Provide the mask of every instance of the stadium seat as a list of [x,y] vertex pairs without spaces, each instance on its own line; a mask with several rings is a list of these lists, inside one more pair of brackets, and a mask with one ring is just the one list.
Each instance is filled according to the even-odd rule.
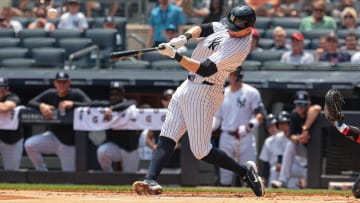
[[270,49],[274,44],[274,40],[272,39],[265,38],[261,38],[258,43],[258,46],[264,49]]
[[245,60],[242,65],[243,70],[260,70],[262,64],[260,63],[262,62],[250,60]]
[[297,70],[297,66],[298,65],[289,63],[285,63],[278,61],[266,61],[263,63],[262,70],[283,70],[290,71]]
[[116,43],[116,38],[117,30],[115,29],[108,29],[94,28],[92,29],[88,29],[85,34],[85,37],[91,39],[93,44],[97,45],[99,47],[100,51],[100,59],[102,64],[105,65],[109,65],[109,60],[110,62],[109,56],[111,52],[115,51]]
[[354,33],[359,37],[360,37],[360,33],[356,31],[345,29],[339,29],[338,31],[337,29],[337,33],[336,31],[338,37],[342,39],[345,39],[346,34],[350,33]]
[[15,37],[15,33],[13,29],[0,29],[0,38],[5,37]]
[[55,47],[56,43],[56,39],[55,38],[45,37],[27,37],[29,38],[24,38],[22,43],[21,44],[22,47],[32,49],[32,48],[49,47]]
[[[121,37],[122,45],[118,50],[126,50],[126,29],[127,19],[123,17],[114,17],[114,21],[116,25],[117,32],[119,33]],[[94,18],[93,19],[93,24],[92,28],[102,28],[105,18],[103,17],[96,17]]]
[[17,38],[4,37],[0,37],[0,48],[16,47],[20,44],[20,40]]
[[2,59],[13,58],[26,58],[28,55],[28,49],[26,48],[15,47],[12,47],[8,48],[1,48],[0,51],[0,61],[4,60]]
[[1,61],[1,67],[6,68],[30,68],[34,66],[35,62],[35,60],[34,59],[26,58],[9,58]]
[[250,61],[251,60],[260,61],[262,64],[264,61],[279,60],[280,62],[281,57],[283,52],[281,51],[272,51],[269,50],[265,51],[252,51],[249,56]]
[[67,38],[79,38],[83,36],[83,32],[79,30],[65,29],[56,29],[53,31],[49,32],[49,37],[55,38],[57,41],[58,43],[60,39]]
[[65,59],[65,50],[62,48],[58,48],[49,47],[45,48],[36,48],[32,49],[31,54],[32,52],[32,58],[35,59],[35,67],[54,68],[63,68]]
[[[75,52],[90,46],[92,43],[91,39],[87,38],[65,38],[59,40],[59,48],[63,48],[65,51],[65,59],[67,60],[71,54]],[[89,67],[90,53],[86,55],[83,55],[85,56],[79,58],[74,61],[74,65],[78,67]]]
[[146,61],[141,61],[123,60],[118,60],[120,61],[116,61],[112,66],[113,69],[136,70],[140,70],[149,69],[150,67],[150,63]]
[[336,66],[333,63],[322,61],[318,62],[316,62],[309,64],[301,64],[297,66],[298,68],[298,70],[303,70],[320,71],[326,71],[337,70],[334,67]]
[[48,32],[42,29],[24,29],[20,31],[19,30],[18,37],[19,37],[22,42],[24,38],[33,37],[47,37]]
[[266,29],[270,28],[272,21],[272,19],[267,17],[257,17],[256,22],[254,27],[257,28]]
[[180,64],[176,61],[175,60],[171,60],[167,59],[169,60],[156,61],[152,62],[151,65],[151,69],[158,70],[184,70]]
[[342,63],[338,63],[335,65],[335,69],[341,71],[360,71],[360,67],[359,64],[356,64],[348,62],[340,62]]
[[301,18],[291,17],[275,17],[277,18],[272,18],[272,25],[273,27],[280,26],[284,28],[287,28],[298,29],[301,21]]

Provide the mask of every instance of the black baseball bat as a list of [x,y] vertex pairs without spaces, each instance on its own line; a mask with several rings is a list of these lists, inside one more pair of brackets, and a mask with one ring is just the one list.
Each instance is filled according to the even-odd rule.
[[141,55],[148,52],[156,51],[160,48],[158,47],[154,47],[152,48],[148,48],[137,50],[130,50],[124,51],[114,52],[110,54],[110,58],[113,60],[122,59],[129,57]]

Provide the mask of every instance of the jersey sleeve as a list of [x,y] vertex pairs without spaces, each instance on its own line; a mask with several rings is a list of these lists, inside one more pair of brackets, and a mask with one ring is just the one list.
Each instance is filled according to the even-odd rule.
[[230,38],[225,41],[220,48],[209,57],[210,60],[216,64],[218,69],[224,69],[236,67],[240,66],[247,56],[250,50],[251,40],[251,36],[248,36],[241,39],[242,40],[237,40],[233,38]]

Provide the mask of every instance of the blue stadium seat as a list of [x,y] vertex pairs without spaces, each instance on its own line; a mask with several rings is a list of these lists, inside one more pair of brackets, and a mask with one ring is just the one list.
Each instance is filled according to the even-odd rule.
[[256,22],[254,27],[257,28],[266,29],[270,28],[272,21],[272,19],[267,17],[257,17]]
[[9,48],[1,48],[0,51],[0,61],[4,60],[2,59],[15,58],[24,58],[28,57],[28,52],[30,51],[26,48],[15,47],[11,47]]
[[5,37],[15,37],[15,33],[13,29],[0,29],[0,38]]
[[168,60],[155,61],[151,63],[151,69],[158,70],[186,70],[182,68],[182,67],[177,61],[168,59]]
[[[65,38],[59,40],[59,48],[63,48],[65,51],[65,59],[68,59],[70,55],[71,54],[75,52],[90,46],[92,43],[91,39],[87,38]],[[85,55],[74,61],[74,65],[78,67],[89,67],[90,53],[86,55]]]
[[141,55],[141,60],[150,62],[151,63],[156,62],[154,61],[169,60],[169,57],[162,55],[157,52],[149,52],[147,53],[143,53],[145,54]]
[[301,20],[302,20],[301,18],[291,17],[275,17],[277,18],[272,18],[272,25],[273,27],[280,26],[284,28],[287,28],[298,29],[300,25]]
[[6,68],[30,68],[34,66],[35,62],[35,60],[34,59],[26,58],[9,58],[1,61],[1,67]]
[[265,51],[253,51],[249,54],[249,58],[250,60],[254,60],[259,61],[263,63],[265,61],[280,60],[282,55],[283,51],[273,51],[267,50]]
[[150,67],[150,63],[146,61],[142,61],[138,60],[134,61],[130,60],[120,60],[113,63],[112,67],[113,69],[130,70],[140,70],[149,69]]
[[53,31],[49,32],[49,37],[55,38],[57,41],[58,43],[60,39],[67,38],[79,38],[83,36],[83,32],[79,30],[65,29],[56,29]]
[[271,61],[264,61],[262,68],[262,70],[279,70],[290,71],[297,70],[297,66],[296,64],[286,63],[282,63],[284,62],[269,60]]
[[245,60],[242,65],[244,71],[245,70],[260,70],[260,69],[262,65],[263,64],[259,61],[249,60]]
[[24,29],[20,31],[19,30],[18,37],[19,37],[22,42],[23,40],[24,39],[30,37],[47,37],[48,32],[42,29]]
[[309,30],[301,32],[303,33],[305,39],[311,39],[309,40],[317,39],[322,36],[324,36],[331,32],[331,30]]
[[55,47],[56,43],[56,39],[55,38],[45,37],[27,37],[29,38],[24,38],[22,43],[21,44],[22,47],[32,49],[32,48],[49,47]]
[[0,37],[0,48],[16,47],[18,47],[20,43],[20,40],[17,38],[4,37]]
[[35,48],[31,50],[32,57],[35,61],[35,67],[52,68],[61,68],[61,70],[64,66],[65,58],[65,50],[62,48],[58,48],[49,47],[45,48]]

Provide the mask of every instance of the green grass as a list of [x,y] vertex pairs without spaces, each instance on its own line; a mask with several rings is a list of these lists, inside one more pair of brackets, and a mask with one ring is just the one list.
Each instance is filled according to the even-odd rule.
[[[124,191],[131,191],[131,186],[126,186],[104,185],[83,185],[61,184],[37,184],[5,183],[0,183],[0,190],[43,190],[66,191],[115,191],[119,192]],[[164,191],[179,192],[202,192],[227,193],[235,193],[250,192],[250,189],[246,188],[238,188],[216,187],[181,187],[175,186],[173,187],[164,187]],[[269,189],[265,191],[269,194],[270,193],[277,193],[279,194],[284,193],[298,195],[325,195],[327,194],[350,195],[352,191],[340,190],[312,189],[293,190],[289,189],[281,189],[277,190],[273,189]]]

